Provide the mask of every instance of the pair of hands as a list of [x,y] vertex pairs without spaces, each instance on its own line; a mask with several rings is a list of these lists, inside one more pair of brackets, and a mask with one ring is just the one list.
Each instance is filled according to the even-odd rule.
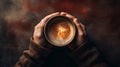
[[84,25],[79,22],[78,19],[71,15],[65,12],[55,12],[57,13],[53,13],[49,15],[48,15],[41,20],[40,23],[39,23],[35,26],[33,35],[34,43],[36,43],[36,45],[40,46],[44,46],[49,44],[45,44],[48,42],[45,40],[44,34],[43,30],[44,32],[44,27],[46,23],[49,19],[50,18],[54,16],[61,15],[61,16],[65,16],[71,19],[74,23],[77,29],[77,31],[75,39],[73,40],[75,44],[72,44],[72,43],[69,45],[67,46],[71,48],[71,45],[73,47],[77,47],[81,46],[84,41],[85,41],[85,37],[86,33]]

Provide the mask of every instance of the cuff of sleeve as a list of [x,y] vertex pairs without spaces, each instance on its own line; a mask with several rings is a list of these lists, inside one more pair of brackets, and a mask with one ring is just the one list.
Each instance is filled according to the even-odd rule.
[[76,58],[75,57],[79,56],[79,54],[83,53],[85,50],[86,52],[86,50],[89,46],[88,41],[86,41],[82,43],[81,46],[80,46],[75,49],[70,53],[69,52],[69,56],[72,58]]
[[83,47],[87,45],[87,41],[84,42],[78,47],[74,49],[71,53],[73,54],[81,50],[82,50]]
[[[36,59],[40,58],[41,57],[45,57],[49,55],[51,51],[51,49],[50,48],[46,48],[40,45],[35,44],[33,40],[33,38],[31,38],[30,41],[29,49],[28,52],[30,56]],[[25,52],[24,51],[24,53],[25,53]]]

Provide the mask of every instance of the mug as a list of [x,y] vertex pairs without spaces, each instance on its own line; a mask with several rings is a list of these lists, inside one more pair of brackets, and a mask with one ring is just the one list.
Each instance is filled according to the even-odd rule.
[[58,16],[51,17],[47,22],[44,28],[44,34],[47,41],[51,44],[55,46],[59,46],[59,47],[68,45],[74,38],[76,33],[76,29],[74,24],[72,20],[70,18],[63,16],[58,15]]

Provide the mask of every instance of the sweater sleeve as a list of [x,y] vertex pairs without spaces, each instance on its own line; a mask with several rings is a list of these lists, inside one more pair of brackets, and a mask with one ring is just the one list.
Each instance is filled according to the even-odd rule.
[[70,53],[70,57],[74,59],[73,60],[78,64],[78,67],[108,67],[108,66],[104,59],[103,58],[103,57],[100,53],[94,45],[93,47],[93,44],[89,42],[84,43],[82,46],[81,46],[76,49]]
[[39,45],[39,46],[35,44],[32,38],[31,38],[30,42],[29,49],[24,51],[22,56],[20,58],[18,62],[16,63],[15,67],[42,67],[43,64],[47,56],[48,56],[51,51],[51,49],[50,48],[46,48]]

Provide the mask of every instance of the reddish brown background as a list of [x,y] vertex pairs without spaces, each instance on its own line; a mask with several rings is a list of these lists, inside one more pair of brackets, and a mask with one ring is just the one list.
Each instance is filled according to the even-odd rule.
[[19,57],[22,53],[23,50],[27,49],[27,48],[29,44],[29,39],[32,35],[34,27],[43,17],[51,13],[58,11],[64,11],[70,13],[78,18],[79,18],[86,27],[90,36],[93,39],[98,43],[97,45],[106,58],[109,62],[110,63],[117,66],[118,64],[120,67],[120,29],[119,24],[120,26],[120,19],[119,21],[120,15],[119,16],[120,8],[120,0],[0,0],[0,67],[13,67],[14,63],[15,64]]

